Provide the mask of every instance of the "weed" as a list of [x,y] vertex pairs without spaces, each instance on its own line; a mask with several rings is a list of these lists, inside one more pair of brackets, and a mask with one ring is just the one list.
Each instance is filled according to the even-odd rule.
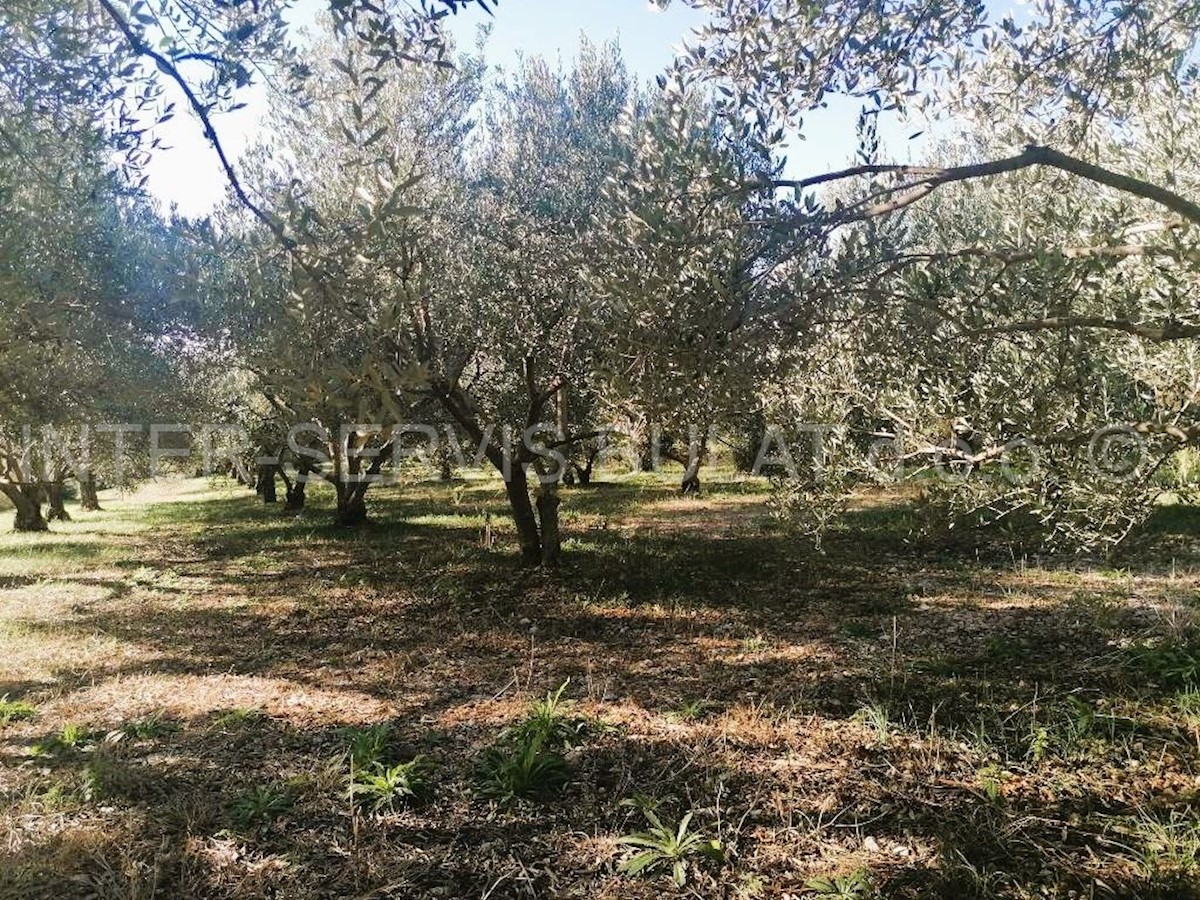
[[209,727],[214,730],[229,730],[257,720],[264,716],[261,710],[254,708],[235,708],[227,710],[220,711]]
[[734,895],[737,900],[757,900],[765,895],[769,881],[765,876],[753,873],[743,873],[734,887]]
[[81,772],[80,794],[85,801],[91,802],[103,799],[110,796],[113,792],[113,786],[117,772],[112,760],[106,755],[97,754],[95,758],[91,759]]
[[32,752],[34,756],[50,756],[57,755],[70,751],[85,749],[91,742],[93,738],[91,731],[84,726],[76,723],[67,723],[60,732],[34,745]]
[[0,725],[32,719],[36,714],[36,708],[26,702],[9,700],[6,694],[0,700]]
[[387,743],[391,735],[390,725],[381,724],[364,728],[354,728],[346,729],[341,733],[346,740],[346,755],[350,763],[352,771],[371,769],[384,763]]
[[1194,813],[1173,810],[1165,820],[1145,815],[1141,816],[1135,826],[1135,833],[1140,846],[1135,861],[1141,875],[1147,878],[1160,878],[1166,876],[1200,876],[1200,822]]
[[373,812],[391,812],[400,806],[428,795],[429,787],[428,777],[432,769],[431,763],[419,756],[410,761],[388,766],[377,763],[369,768],[355,769],[351,777],[350,794],[356,806],[366,808]]
[[812,892],[814,900],[866,900],[873,895],[874,890],[869,871],[864,868],[847,874],[829,876],[812,879],[806,882],[805,889]]
[[527,745],[535,741],[548,748],[570,748],[581,744],[588,727],[587,721],[569,714],[570,702],[561,699],[571,680],[567,679],[555,691],[547,693],[545,699],[534,701],[530,706],[526,718],[508,732],[507,737],[516,745]]
[[544,795],[562,789],[568,781],[569,773],[565,759],[558,753],[546,748],[543,737],[538,734],[526,734],[523,738],[489,749],[485,755],[479,770],[479,792],[485,796],[502,802]]
[[1053,737],[1050,729],[1046,726],[1033,723],[1028,736],[1026,757],[1034,763],[1042,762],[1049,755],[1053,745]]
[[1004,774],[1000,767],[995,765],[990,765],[980,769],[977,773],[980,788],[989,801],[995,803],[1001,799],[1001,791],[1003,784]]
[[998,661],[1020,661],[1028,659],[1032,653],[1028,643],[1024,640],[1005,635],[998,635],[990,638],[986,645],[986,654],[990,659]]
[[706,699],[696,699],[683,703],[669,715],[676,722],[692,722],[704,718],[708,712],[716,708],[716,704]]
[[892,725],[887,707],[879,703],[873,703],[859,709],[854,715],[851,720],[867,727],[874,732],[876,741],[882,746],[889,746],[891,739]]
[[156,713],[144,719],[124,725],[119,729],[120,733],[131,740],[152,740],[165,736],[178,730],[179,724],[166,718],[160,713]]
[[241,832],[257,828],[264,828],[291,808],[295,802],[288,788],[278,785],[260,785],[243,794],[234,800],[230,806],[230,812],[235,825]]
[[664,800],[639,792],[635,792],[631,797],[621,800],[618,805],[624,807],[636,809],[644,813],[648,812],[656,812],[663,804]]
[[765,638],[759,633],[754,635],[745,637],[742,642],[742,653],[750,655],[761,653],[768,649],[769,644]]
[[619,869],[622,873],[634,876],[665,866],[671,866],[673,880],[680,888],[686,883],[688,860],[694,856],[702,856],[720,862],[725,856],[720,840],[706,838],[702,834],[689,830],[693,815],[690,811],[684,815],[677,826],[668,827],[652,809],[642,809],[650,826],[648,830],[621,837],[619,843],[632,847],[642,849],[621,863]]
[[1200,687],[1200,649],[1193,641],[1181,642],[1173,642],[1156,646],[1145,646],[1135,649],[1131,655],[1132,665],[1162,687],[1179,690]]

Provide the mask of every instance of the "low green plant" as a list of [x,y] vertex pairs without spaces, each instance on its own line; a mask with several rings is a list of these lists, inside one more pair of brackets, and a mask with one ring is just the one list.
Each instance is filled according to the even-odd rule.
[[743,638],[742,643],[742,652],[748,655],[758,654],[765,651],[769,646],[768,641],[760,634],[756,634]]
[[1061,742],[1064,749],[1069,750],[1075,747],[1086,739],[1095,735],[1097,731],[1097,710],[1085,700],[1075,696],[1070,696],[1062,712]]
[[0,725],[32,719],[36,714],[35,707],[25,702],[9,700],[8,695],[4,695],[0,700]]
[[717,705],[706,699],[696,699],[683,703],[671,713],[671,718],[678,722],[688,722],[700,720]]
[[235,826],[242,831],[265,827],[294,806],[294,799],[290,791],[283,785],[260,785],[237,797],[230,805],[230,813]]
[[1180,690],[1200,687],[1200,649],[1194,640],[1185,642],[1180,641],[1154,646],[1143,646],[1131,651],[1131,661],[1133,665],[1151,679],[1166,688]]
[[346,728],[342,733],[346,740],[346,755],[351,765],[352,770],[366,770],[385,763],[386,747],[391,735],[391,728],[387,723],[363,728]]
[[984,767],[977,772],[979,787],[990,802],[996,803],[1001,799],[1004,776],[1003,770],[998,766],[993,764]]
[[161,713],[155,713],[146,718],[123,725],[119,730],[122,735],[131,740],[150,740],[159,738],[178,730],[179,724],[168,719]]
[[638,810],[644,813],[648,811],[655,812],[662,807],[664,800],[650,795],[639,792],[635,792],[632,796],[624,799],[619,802],[619,806]]
[[872,703],[861,708],[852,717],[853,721],[866,726],[874,732],[877,742],[883,746],[888,746],[891,740],[892,728],[889,710],[881,703]]
[[1031,725],[1027,740],[1026,758],[1035,763],[1043,762],[1050,753],[1054,745],[1053,734],[1050,728],[1035,722]]
[[724,850],[719,840],[707,838],[698,832],[689,829],[694,814],[687,812],[676,826],[668,827],[653,810],[643,806],[642,811],[649,824],[648,830],[620,837],[618,843],[640,849],[620,864],[619,871],[630,876],[635,876],[670,866],[674,883],[681,888],[686,883],[688,866],[691,858],[701,856],[720,862],[724,857]]
[[1136,823],[1135,830],[1138,846],[1136,864],[1143,877],[1154,879],[1165,877],[1200,877],[1200,821],[1194,812],[1174,810],[1165,818],[1142,815]]
[[532,703],[525,718],[510,729],[507,736],[515,745],[526,745],[536,740],[548,748],[570,748],[581,744],[588,727],[587,721],[570,713],[571,703],[562,697],[570,682],[568,678],[554,691],[548,692],[545,698]]
[[866,900],[873,895],[873,884],[868,870],[860,869],[850,873],[809,879],[805,884],[805,890],[810,892],[815,900]]
[[98,754],[83,767],[81,774],[80,791],[81,798],[88,802],[92,802],[104,799],[112,795],[115,778],[118,770],[112,759],[104,754]]
[[351,798],[356,806],[375,812],[392,812],[402,805],[427,797],[430,787],[428,777],[432,770],[432,765],[422,757],[418,756],[412,760],[391,765],[375,764],[368,768],[355,769],[352,773],[350,787]]
[[526,733],[487,751],[480,766],[478,788],[482,795],[502,802],[545,795],[562,789],[569,780],[568,766],[562,755],[546,746],[543,734]]
[[254,708],[234,708],[220,711],[209,727],[215,730],[224,730],[239,727],[246,723],[256,721],[264,716],[261,710]]
[[34,745],[32,751],[34,756],[51,756],[70,751],[83,749],[91,743],[93,738],[92,732],[85,726],[75,723],[69,723],[64,725],[61,731]]

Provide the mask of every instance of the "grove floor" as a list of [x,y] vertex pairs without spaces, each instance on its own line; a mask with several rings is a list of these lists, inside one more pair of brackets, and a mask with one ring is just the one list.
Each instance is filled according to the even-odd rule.
[[[909,538],[906,508],[881,500],[850,513],[819,555],[772,525],[765,482],[711,477],[701,498],[679,498],[668,478],[637,475],[566,492],[566,565],[555,574],[520,570],[498,482],[482,479],[371,490],[373,525],[350,533],[331,529],[320,493],[305,516],[290,519],[229,482],[165,481],[39,535],[0,534],[0,698],[0,860],[0,898],[660,898],[1200,897],[1200,516],[1180,508],[1116,562],[1052,561]],[[479,761],[534,700],[564,684],[572,713],[588,722],[561,792],[500,804],[478,791]],[[386,723],[396,758],[424,755],[434,765],[426,801],[378,815],[352,806],[346,792],[347,730]],[[661,868],[635,878],[617,869],[630,852],[618,839],[646,828],[646,804],[671,824],[690,812],[695,833],[723,842],[724,861],[691,858],[682,888]],[[248,825],[246,798],[283,798]]]

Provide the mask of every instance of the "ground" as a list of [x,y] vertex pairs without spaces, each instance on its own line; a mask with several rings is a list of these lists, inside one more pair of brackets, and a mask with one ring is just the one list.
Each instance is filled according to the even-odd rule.
[[[677,498],[668,479],[637,475],[567,492],[567,562],[555,574],[519,570],[498,482],[421,483],[371,491],[375,524],[353,533],[330,529],[320,493],[307,515],[292,519],[225,481],[162,482],[39,536],[0,534],[0,758],[0,898],[655,898],[1200,897],[1200,644],[1196,644],[1198,517],[1178,507],[1117,561],[1041,560],[987,546],[909,538],[910,512],[902,502],[875,497],[850,513],[819,555],[771,523],[765,482],[711,476],[700,499]],[[534,702],[564,685],[544,752],[560,761],[539,795],[507,799],[495,788],[498,763],[513,757]],[[635,875],[620,869],[638,849],[619,839],[648,829],[648,809],[672,830],[687,813],[696,839],[678,887],[669,862]],[[379,805],[346,790],[351,766],[400,763],[422,756],[417,797]]]

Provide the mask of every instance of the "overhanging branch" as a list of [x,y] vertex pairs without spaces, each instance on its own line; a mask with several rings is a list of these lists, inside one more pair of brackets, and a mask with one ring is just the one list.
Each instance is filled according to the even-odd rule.
[[1200,205],[1161,186],[1093,164],[1045,146],[1031,145],[1015,156],[981,163],[952,167],[938,167],[885,164],[862,165],[800,180],[772,180],[764,186],[801,191],[824,184],[870,175],[893,175],[907,180],[888,191],[894,195],[882,202],[850,207],[837,213],[838,224],[873,218],[900,210],[924,198],[943,185],[1004,174],[1039,166],[1054,168],[1159,204],[1191,222],[1200,224]]

